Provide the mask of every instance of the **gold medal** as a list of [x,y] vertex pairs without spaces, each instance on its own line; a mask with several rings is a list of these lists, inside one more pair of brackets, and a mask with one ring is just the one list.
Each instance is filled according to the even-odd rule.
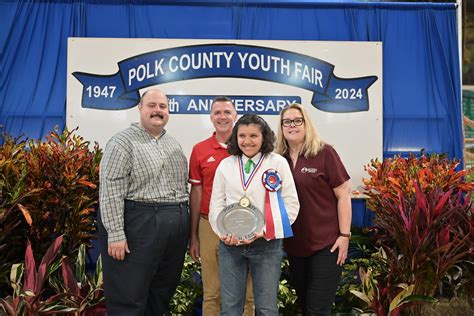
[[250,200],[245,196],[244,196],[240,198],[239,203],[240,206],[245,208],[250,206]]

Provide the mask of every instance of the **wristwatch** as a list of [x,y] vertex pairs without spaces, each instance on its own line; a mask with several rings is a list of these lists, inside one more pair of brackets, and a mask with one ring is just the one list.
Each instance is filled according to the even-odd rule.
[[340,233],[339,235],[343,237],[349,238],[350,240],[351,236],[351,232],[347,233]]

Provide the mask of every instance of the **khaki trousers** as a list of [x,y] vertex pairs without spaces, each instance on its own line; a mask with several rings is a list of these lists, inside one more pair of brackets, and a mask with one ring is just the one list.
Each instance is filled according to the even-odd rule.
[[[219,239],[212,229],[208,220],[201,217],[199,225],[200,254],[201,258],[201,274],[203,286],[203,316],[216,316],[220,315],[220,280],[218,262],[218,257]],[[246,297],[243,316],[254,316],[255,312],[254,301],[251,277],[249,272],[247,280]]]

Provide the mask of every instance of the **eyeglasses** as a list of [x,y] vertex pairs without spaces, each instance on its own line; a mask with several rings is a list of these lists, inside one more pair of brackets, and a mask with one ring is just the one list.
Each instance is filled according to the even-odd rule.
[[292,120],[288,119],[284,119],[281,121],[283,126],[286,127],[290,127],[293,123],[296,126],[300,126],[304,123],[304,119],[303,117],[299,117]]

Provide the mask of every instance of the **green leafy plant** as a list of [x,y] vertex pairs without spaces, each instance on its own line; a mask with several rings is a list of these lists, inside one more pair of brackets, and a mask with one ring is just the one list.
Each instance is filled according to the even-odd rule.
[[[441,155],[422,156],[418,158],[412,155],[407,158],[397,156],[383,161],[373,160],[366,168],[370,178],[364,180],[368,207],[376,213],[373,220],[377,243],[387,254],[387,274],[383,277],[388,285],[406,284],[404,295],[416,295],[433,296],[442,280],[451,268],[461,261],[471,259],[473,217],[470,201],[470,197],[474,184],[465,180],[470,171],[464,170],[457,171],[458,161],[450,160]],[[379,285],[381,279],[376,277]]]
[[[181,274],[181,280],[170,303],[170,310],[173,314],[190,315],[194,315],[196,311],[197,300],[202,296],[202,285],[200,279],[200,271],[201,267],[199,262],[195,262],[187,253]],[[289,264],[286,258],[281,262],[282,272],[279,284],[278,295],[278,305],[281,315],[295,315],[299,313],[299,308],[296,302],[296,298],[297,298],[295,290],[291,285],[288,279],[289,277]]]
[[279,283],[277,302],[278,309],[281,315],[296,315],[301,312],[297,303],[297,297],[296,292],[289,280],[290,276],[289,267],[289,263],[287,258],[283,258],[281,265],[281,271],[282,271]]
[[366,271],[371,270],[380,275],[385,268],[385,262],[383,259],[384,252],[377,250],[374,246],[375,242],[368,228],[351,227],[351,231],[353,232],[350,244],[350,249],[349,254],[350,258],[343,267],[340,285],[336,293],[336,298],[333,312],[339,312],[343,314],[352,314],[356,315],[364,312],[370,310],[366,304],[351,293],[351,290],[362,291],[362,286],[358,272],[362,269]]
[[39,193],[25,198],[22,204],[24,213],[31,217],[32,223],[28,229],[28,237],[37,251],[36,255],[40,256],[45,253],[46,247],[58,234],[64,234],[65,238],[62,250],[62,254],[74,259],[81,244],[89,244],[95,233],[94,218],[95,208],[98,201],[99,164],[101,156],[101,151],[97,145],[91,150],[87,141],[75,134],[76,130],[69,131],[65,128],[64,132],[53,131],[46,137],[46,141],[29,141],[29,150],[25,154],[26,167],[29,171],[25,181],[25,191],[41,189]]
[[174,314],[190,314],[192,315],[195,310],[196,301],[198,297],[202,296],[202,289],[200,279],[200,264],[196,262],[187,254],[186,255],[181,275],[181,280],[170,303],[170,311]]
[[[473,270],[474,262],[468,261],[462,261],[452,267],[446,274],[441,281],[439,285],[440,291],[441,296],[447,298],[459,297],[463,294],[467,294],[470,298],[470,293],[462,293],[464,288],[468,284],[466,283],[472,282],[473,276]],[[468,275],[464,274],[468,273]]]

